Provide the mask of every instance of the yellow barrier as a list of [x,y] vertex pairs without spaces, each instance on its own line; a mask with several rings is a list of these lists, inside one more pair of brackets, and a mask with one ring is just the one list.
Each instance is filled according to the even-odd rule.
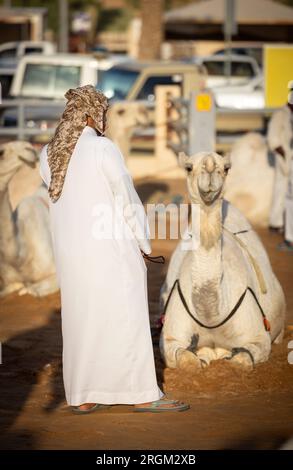
[[281,107],[287,102],[288,96],[288,82],[293,80],[293,46],[289,45],[268,45],[264,47],[264,75],[265,97],[265,107]]

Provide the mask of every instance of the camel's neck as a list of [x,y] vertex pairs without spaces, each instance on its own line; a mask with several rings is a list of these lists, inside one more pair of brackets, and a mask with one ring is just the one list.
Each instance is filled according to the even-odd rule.
[[8,188],[0,190],[0,261],[6,259],[6,260],[15,261],[17,257],[17,245],[15,229],[15,223],[14,223],[12,207],[10,201]]
[[220,311],[221,297],[222,259],[222,200],[218,199],[212,206],[199,205],[200,217],[200,240],[199,247],[193,251],[192,258],[192,266],[191,270],[192,276],[192,300],[197,314],[208,319],[219,315]]

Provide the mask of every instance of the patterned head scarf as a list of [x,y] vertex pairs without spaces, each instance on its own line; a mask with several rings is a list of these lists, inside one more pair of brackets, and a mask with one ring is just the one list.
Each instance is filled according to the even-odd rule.
[[78,139],[87,123],[87,116],[91,117],[94,121],[96,130],[103,135],[105,131],[106,113],[109,105],[107,99],[102,92],[98,91],[91,84],[73,89],[69,89],[64,96],[68,100],[61,118],[54,135],[48,145],[47,151],[48,155],[48,162],[51,174],[51,182],[48,190],[50,198],[54,203],[58,200],[61,194],[66,174],[70,159]]

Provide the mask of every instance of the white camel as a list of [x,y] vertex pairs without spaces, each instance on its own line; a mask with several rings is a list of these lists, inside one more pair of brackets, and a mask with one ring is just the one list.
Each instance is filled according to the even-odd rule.
[[146,126],[149,122],[149,117],[147,109],[141,103],[133,101],[134,102],[122,102],[114,103],[109,109],[107,117],[107,128],[106,135],[117,144],[125,158],[129,157],[131,144],[131,138],[136,127]]
[[165,317],[160,340],[160,350],[167,366],[171,368],[203,367],[218,359],[228,359],[243,366],[250,367],[257,363],[268,360],[272,342],[280,342],[283,338],[285,310],[285,302],[282,289],[273,272],[265,250],[260,240],[243,215],[229,203],[223,199],[224,184],[230,164],[229,157],[223,157],[215,153],[202,152],[191,157],[181,153],[179,157],[180,165],[187,170],[187,186],[194,214],[199,216],[191,224],[190,235],[194,245],[185,251],[187,241],[181,241],[171,260],[167,277],[162,290],[162,303],[166,305]]
[[38,159],[38,154],[28,142],[19,141],[6,143],[0,147],[0,296],[16,291],[22,294],[26,293],[36,296],[42,296],[57,291],[58,287],[56,278],[49,221],[47,189],[41,185],[32,195],[22,199],[13,211],[9,194],[9,183],[17,171],[24,165],[36,166]]
[[269,150],[264,137],[257,133],[248,133],[237,140],[232,147],[230,156],[232,167],[226,182],[225,189],[225,198],[243,212],[250,222],[260,225],[267,226],[271,207],[274,175],[273,161],[269,162]]

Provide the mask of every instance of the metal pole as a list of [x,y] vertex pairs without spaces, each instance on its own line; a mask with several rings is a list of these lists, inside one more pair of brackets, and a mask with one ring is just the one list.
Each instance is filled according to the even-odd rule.
[[68,52],[68,0],[58,0],[59,4],[59,48],[60,52]]
[[25,116],[24,105],[25,104],[21,103],[18,108],[18,134],[17,136],[18,140],[24,140],[25,138]]
[[225,64],[225,74],[230,81],[231,73],[231,54],[232,38],[232,34],[235,33],[235,0],[225,0],[225,19],[224,30],[225,44],[226,54],[227,60]]

